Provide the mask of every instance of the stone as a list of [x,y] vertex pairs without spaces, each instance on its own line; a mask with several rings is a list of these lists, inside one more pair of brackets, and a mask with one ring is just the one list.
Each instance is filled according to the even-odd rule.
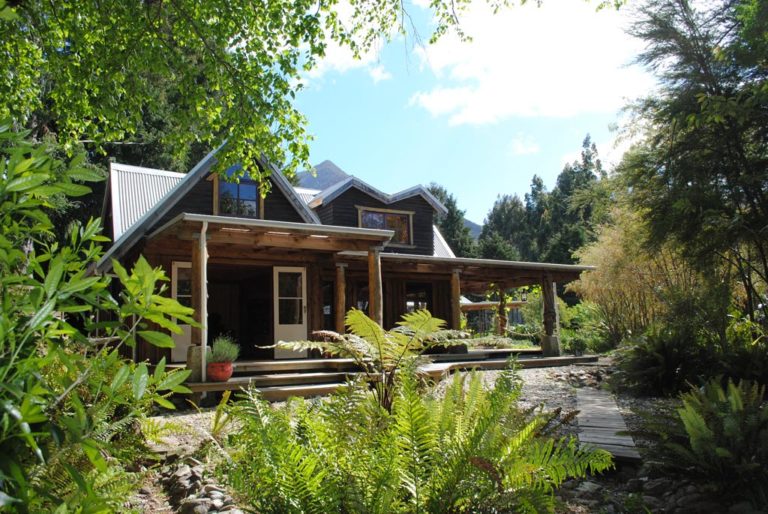
[[192,499],[189,499],[181,504],[179,510],[179,514],[206,514],[210,511],[211,504],[210,500],[203,498],[196,498]]
[[139,489],[139,493],[143,495],[147,496],[151,495],[151,491],[148,487],[144,486]]
[[209,491],[211,492],[207,492],[207,496],[212,499],[219,499],[224,497],[225,496],[223,492],[217,491]]
[[220,487],[216,485],[212,484],[209,484],[204,486],[203,490],[205,493],[209,493],[214,492],[224,493],[224,490]]
[[217,509],[217,510],[222,508],[224,505],[223,501],[220,499],[213,499],[211,503],[212,508]]
[[626,482],[626,490],[629,492],[640,492],[643,490],[644,482],[642,479],[633,478]]
[[664,478],[656,478],[650,480],[646,482],[643,488],[644,495],[660,496],[666,492],[672,490],[673,486],[671,480]]
[[742,501],[731,506],[728,511],[729,514],[752,514],[756,512],[751,503],[747,501]]
[[659,509],[663,506],[663,502],[656,497],[647,495],[643,495],[641,499],[644,505],[648,507],[653,511],[654,510]]
[[174,477],[184,477],[190,475],[191,475],[191,468],[187,465],[181,465],[173,474]]
[[576,489],[580,493],[590,495],[597,493],[601,488],[600,484],[593,482],[589,481],[585,481],[580,484]]

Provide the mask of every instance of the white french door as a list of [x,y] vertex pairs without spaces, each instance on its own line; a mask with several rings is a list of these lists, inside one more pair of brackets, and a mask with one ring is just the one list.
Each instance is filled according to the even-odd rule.
[[[307,339],[306,270],[302,267],[273,267],[274,320],[274,337],[275,343],[282,341],[298,341]],[[307,358],[307,351],[297,351],[275,348],[275,359]]]
[[[172,264],[172,297],[185,306],[192,307],[192,283],[191,262],[184,262],[174,261]],[[179,334],[173,333],[172,335],[175,345],[171,352],[171,362],[186,362],[188,348],[191,344],[191,325],[178,323],[183,332]]]

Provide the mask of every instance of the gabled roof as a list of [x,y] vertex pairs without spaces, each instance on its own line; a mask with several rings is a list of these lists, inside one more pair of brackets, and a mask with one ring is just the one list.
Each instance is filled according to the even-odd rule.
[[433,225],[433,256],[437,257],[448,258],[454,258],[456,257],[454,253],[440,232],[437,226]]
[[116,163],[110,163],[108,194],[111,202],[113,238],[116,241],[145,214],[151,210],[170,191],[186,176],[182,173],[178,173],[162,170],[132,166]]
[[346,179],[322,191],[313,198],[309,205],[310,207],[315,208],[330,202],[351,188],[355,188],[380,201],[385,204],[390,204],[415,196],[421,196],[440,214],[447,214],[447,210],[440,201],[436,198],[424,187],[420,185],[412,187],[397,193],[390,195],[382,192],[370,185],[354,176],[351,176]]
[[300,187],[294,187],[295,192],[304,203],[307,204],[319,193],[321,192],[320,190]]
[[[120,232],[115,231],[113,244],[96,265],[97,271],[107,271],[111,266],[111,259],[120,259],[201,180],[205,179],[216,162],[216,155],[226,142],[202,159],[186,174],[115,164],[111,164],[111,171],[117,167],[116,191],[110,176],[110,189],[113,217],[121,218],[113,222],[113,227],[120,227]],[[262,157],[257,163],[264,169],[268,169],[273,183],[286,197],[306,223],[319,224],[317,216],[296,194],[291,185],[278,169]],[[147,179],[153,182],[154,187],[147,187],[139,181]]]

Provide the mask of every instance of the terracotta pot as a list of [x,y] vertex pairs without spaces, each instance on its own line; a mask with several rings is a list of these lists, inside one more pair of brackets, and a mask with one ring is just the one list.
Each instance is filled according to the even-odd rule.
[[223,382],[228,380],[233,375],[233,366],[232,362],[212,362],[207,364],[206,368],[207,374],[207,380],[215,382]]

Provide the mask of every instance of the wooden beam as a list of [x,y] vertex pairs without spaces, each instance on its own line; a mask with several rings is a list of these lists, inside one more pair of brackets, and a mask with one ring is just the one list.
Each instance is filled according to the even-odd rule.
[[506,285],[501,283],[498,287],[499,298],[498,313],[498,335],[504,336],[506,332],[507,322],[506,290]]
[[211,234],[208,241],[212,244],[229,244],[242,245],[249,248],[260,247],[265,248],[269,247],[336,252],[341,251],[358,251],[367,250],[370,245],[370,241],[305,234],[286,234],[253,232],[234,230],[220,230]]
[[369,316],[380,325],[383,325],[383,298],[382,287],[381,264],[381,253],[382,247],[378,246],[371,246],[368,251],[369,297]]
[[545,356],[556,356],[561,354],[560,344],[558,330],[558,321],[556,296],[556,286],[550,275],[545,275],[542,279],[541,285],[542,289],[543,304],[544,334],[542,342],[542,351]]
[[335,329],[337,333],[345,333],[346,294],[346,282],[345,269],[347,265],[342,263],[336,263],[336,269],[335,292]]
[[461,305],[460,301],[461,297],[460,284],[460,269],[453,269],[451,276],[451,329],[458,330],[461,328]]
[[[201,307],[202,273],[201,267],[200,248],[198,244],[193,244],[191,254],[191,293],[192,307],[194,310],[194,320],[200,324],[202,311]],[[202,338],[202,328],[193,326],[191,329],[191,344],[201,346]]]

